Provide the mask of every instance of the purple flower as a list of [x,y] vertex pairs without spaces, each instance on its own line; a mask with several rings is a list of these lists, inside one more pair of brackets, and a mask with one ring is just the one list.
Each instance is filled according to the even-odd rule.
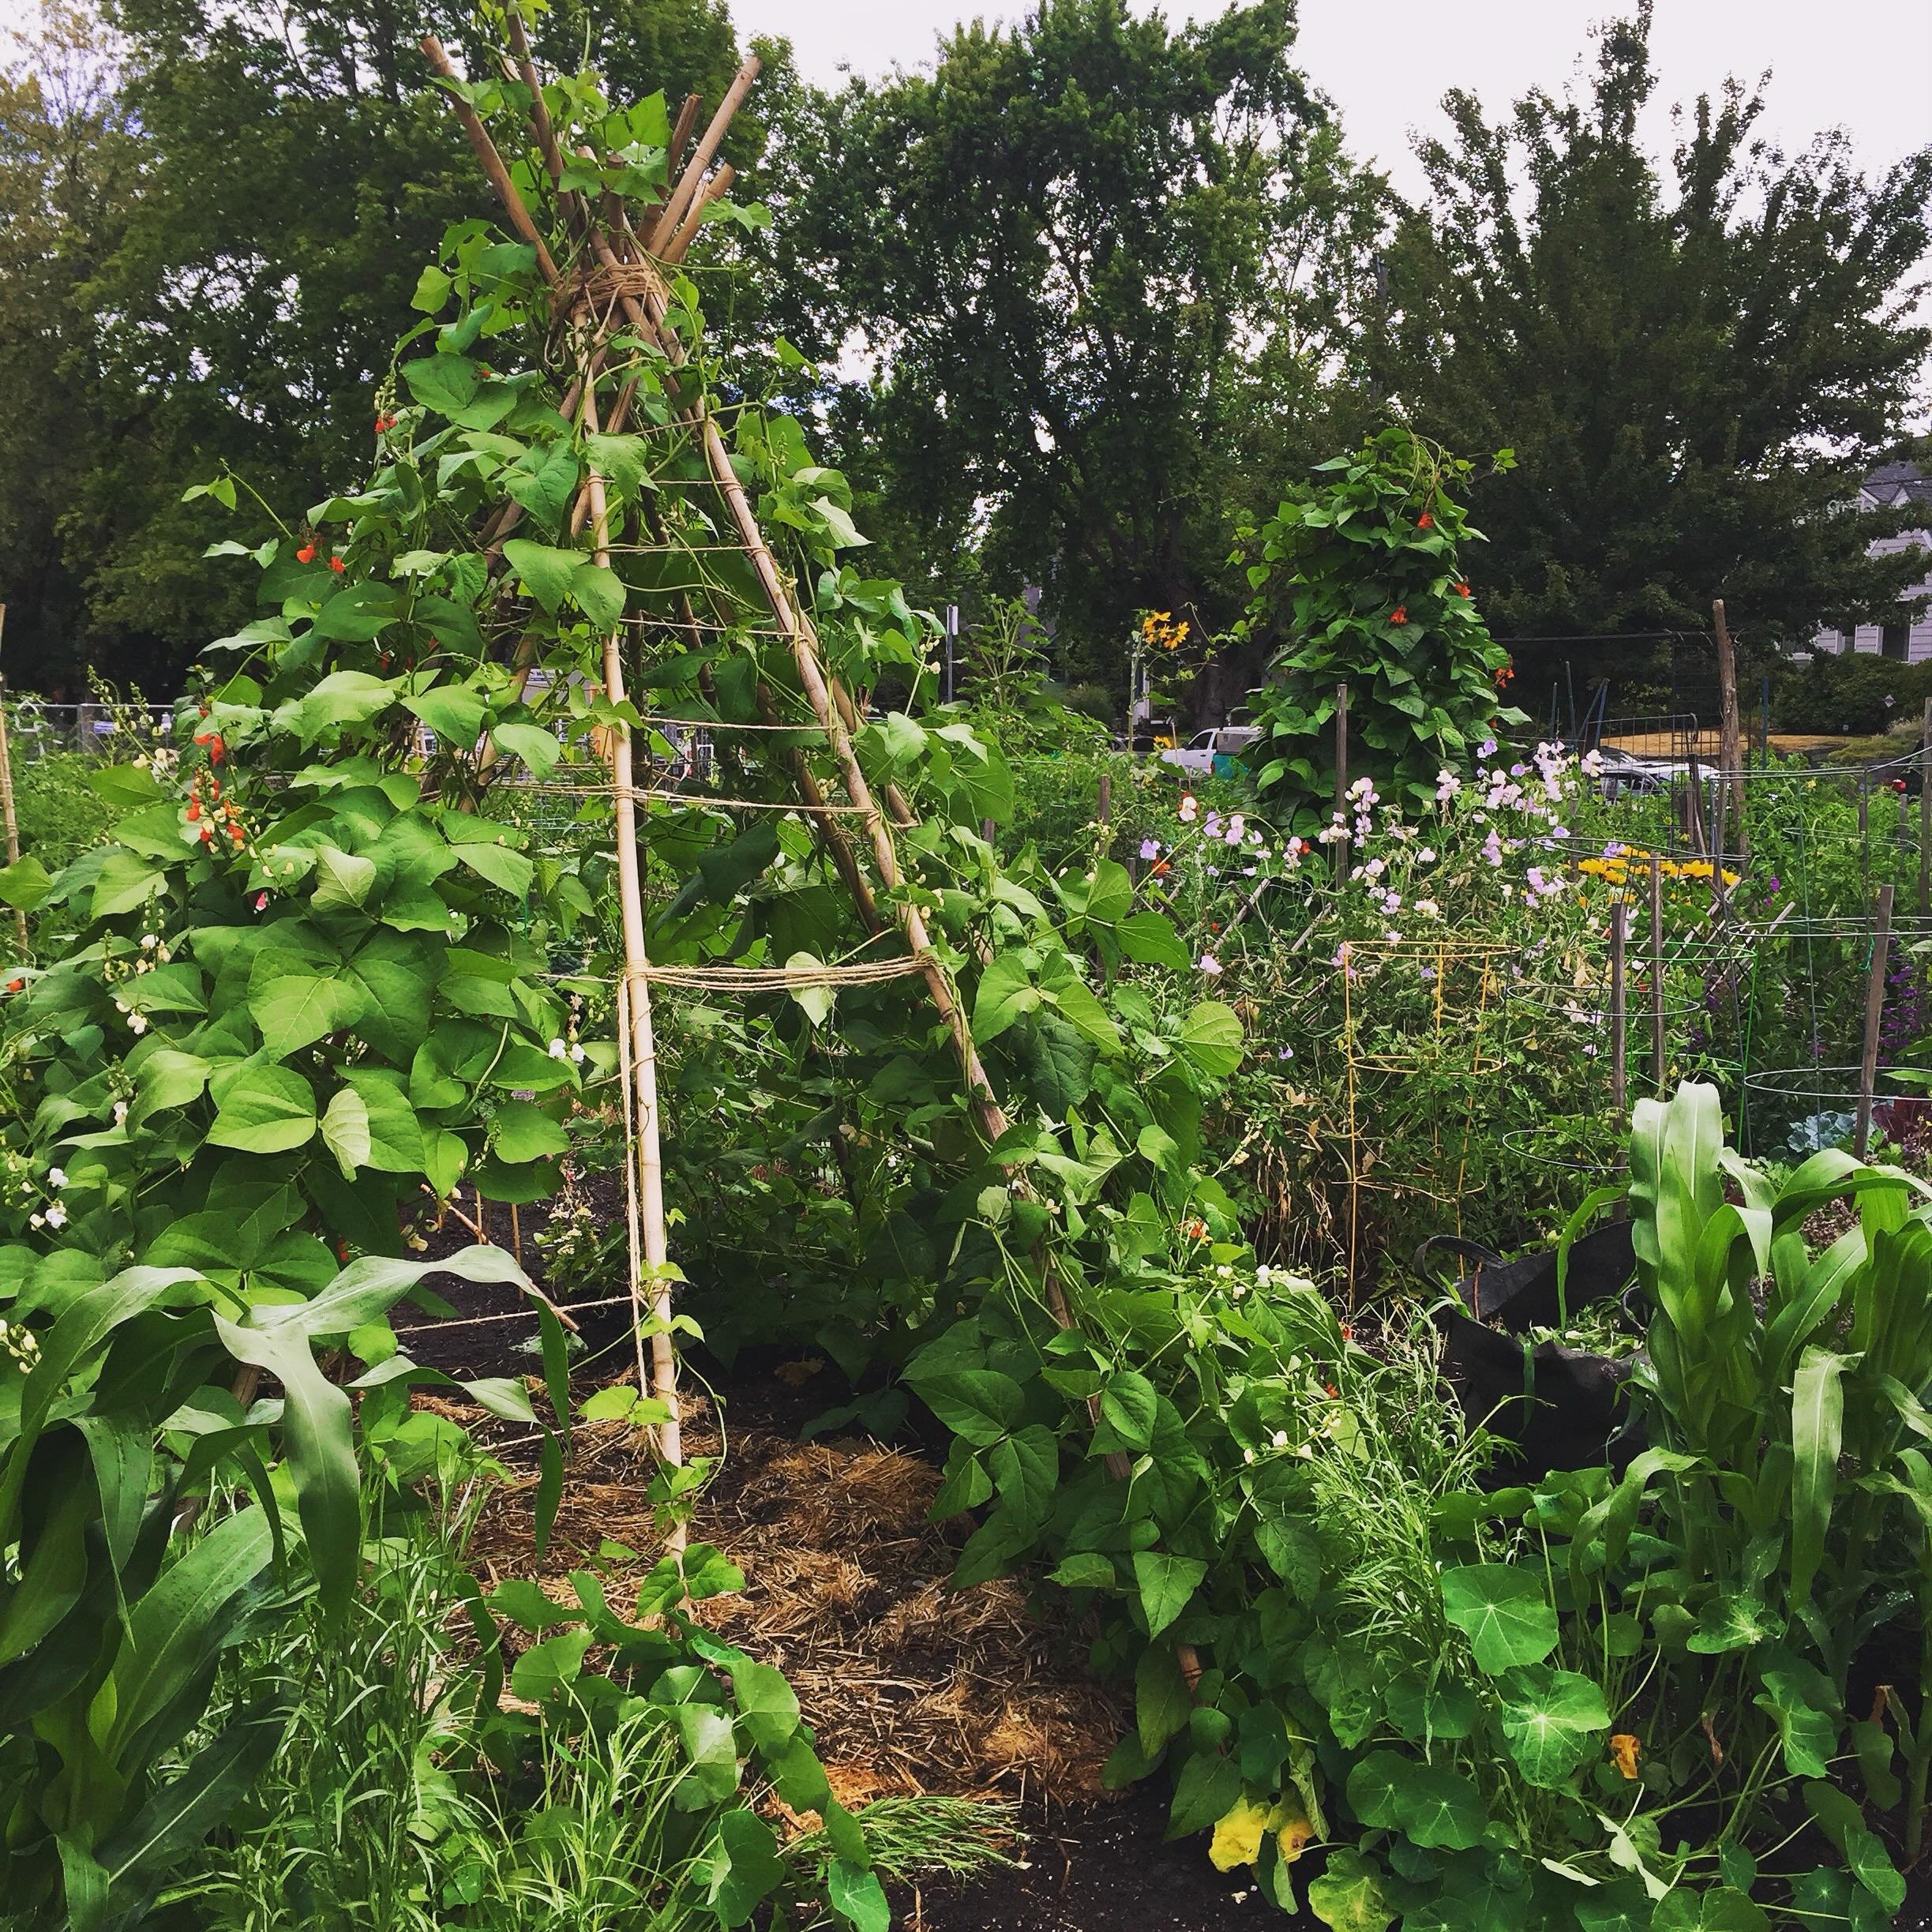
[[1487,760],[1495,756],[1497,749],[1497,743],[1492,737],[1484,741],[1478,748],[1477,756],[1480,760]]
[[1150,838],[1143,839],[1139,848],[1139,857],[1143,861],[1152,861],[1158,857],[1161,848],[1158,841]]

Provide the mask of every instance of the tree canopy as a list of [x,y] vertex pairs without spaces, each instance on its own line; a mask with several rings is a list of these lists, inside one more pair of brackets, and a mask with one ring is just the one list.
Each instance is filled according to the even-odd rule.
[[1240,605],[1227,564],[1231,502],[1271,500],[1277,472],[1326,453],[1346,403],[1379,185],[1347,160],[1334,118],[1294,64],[1291,0],[1256,0],[1200,25],[1131,16],[1120,0],[1046,0],[1018,28],[962,27],[943,43],[935,71],[851,81],[822,117],[822,152],[798,246],[823,263],[831,310],[872,379],[842,394],[845,466],[883,499],[870,520],[904,535],[895,565],[919,580],[919,556],[974,551],[979,568],[1005,588],[1029,579],[1043,585],[1064,670],[1111,672],[1139,606],[1188,613],[1198,632],[1223,629]]
[[[1318,462],[1397,420],[1454,449],[1518,455],[1476,493],[1484,609],[1499,637],[1701,628],[1714,595],[1753,643],[1892,617],[1923,568],[1912,553],[1866,555],[1888,521],[1839,515],[1864,472],[1906,436],[1932,336],[1912,308],[1931,233],[1932,149],[1868,179],[1840,134],[1784,154],[1761,134],[1765,93],[1731,83],[1695,103],[1667,160],[1646,152],[1637,122],[1656,90],[1646,7],[1601,29],[1594,73],[1570,95],[1533,91],[1499,121],[1451,94],[1448,137],[1421,143],[1430,193],[1409,207],[1349,156],[1338,118],[1298,66],[1294,0],[1250,0],[1202,24],[1129,13],[1124,0],[1043,0],[1015,26],[960,26],[928,69],[812,88],[777,42],[730,142],[740,201],[771,203],[777,222],[707,253],[707,306],[730,323],[726,391],[784,393],[852,481],[880,563],[921,598],[987,607],[1034,583],[1059,674],[1121,692],[1133,621],[1150,607],[1185,621],[1207,657],[1191,701],[1224,715],[1281,640],[1236,631],[1250,587],[1229,559],[1236,528],[1268,516]],[[362,459],[422,258],[474,199],[470,158],[430,93],[417,37],[427,28],[479,62],[486,49],[454,0],[51,0],[0,76],[0,582],[12,681],[78,691],[87,665],[164,694],[197,651],[241,614],[234,580],[201,561],[215,528],[182,487],[227,463],[270,500],[305,501]],[[575,67],[585,48],[617,93],[720,96],[742,53],[725,0],[554,0],[534,28],[539,54]]]
[[1689,112],[1667,167],[1640,142],[1637,118],[1656,89],[1647,2],[1633,17],[1603,28],[1588,90],[1562,98],[1533,90],[1495,123],[1466,92],[1446,97],[1452,137],[1418,144],[1431,188],[1427,203],[1404,209],[1390,255],[1389,313],[1375,353],[1382,376],[1423,432],[1462,449],[1513,446],[1519,465],[1484,485],[1473,508],[1491,543],[1480,565],[1485,606],[1499,633],[1594,633],[1705,625],[1712,597],[1725,598],[1732,623],[1764,640],[1808,638],[1819,624],[1878,617],[1924,571],[1915,553],[1869,558],[1873,522],[1836,514],[1906,418],[1932,334],[1909,319],[1915,274],[1932,240],[1932,148],[1867,180],[1839,133],[1787,156],[1758,132],[1765,96],[1732,81]]

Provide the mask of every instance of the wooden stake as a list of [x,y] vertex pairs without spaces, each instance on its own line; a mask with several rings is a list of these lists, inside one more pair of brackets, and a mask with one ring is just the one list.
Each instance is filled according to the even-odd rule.
[[1662,1095],[1666,1074],[1664,1006],[1665,955],[1663,926],[1661,858],[1653,853],[1649,863],[1649,898],[1650,965],[1651,1076],[1655,1091]]
[[1686,832],[1693,851],[1702,857],[1705,850],[1703,828],[1701,768],[1698,753],[1694,749],[1689,755],[1687,763],[1688,789],[1686,803]]
[[1345,682],[1337,686],[1334,719],[1334,810],[1337,817],[1345,821],[1347,816],[1349,693]]
[[[8,865],[17,865],[21,857],[6,715],[6,690],[4,677],[0,676],[0,809],[4,814],[5,846]],[[29,953],[30,939],[26,911],[16,906],[14,914],[19,951],[23,963]],[[3,636],[6,606],[0,602],[0,636]]]
[[1731,797],[1731,817],[1737,831],[1736,849],[1741,855],[1749,852],[1745,832],[1745,785],[1735,650],[1727,624],[1724,600],[1717,598],[1712,604],[1720,698],[1720,757]]
[[1859,1158],[1864,1159],[1869,1144],[1875,1097],[1875,1086],[1886,985],[1886,974],[1894,889],[1889,883],[1881,886],[1877,895],[1874,941],[1868,977],[1863,1045],[1862,1054],[1855,1151]]
[[1112,774],[1104,771],[1098,778],[1096,813],[1096,821],[1098,830],[1098,855],[1103,857],[1106,856],[1111,837]]
[[1611,1041],[1612,1117],[1620,1133],[1623,1129],[1626,1106],[1626,957],[1628,906],[1620,898],[1612,905],[1611,928]]

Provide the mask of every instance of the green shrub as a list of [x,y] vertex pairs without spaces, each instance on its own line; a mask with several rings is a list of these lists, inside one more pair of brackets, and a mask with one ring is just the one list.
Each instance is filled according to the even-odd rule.
[[52,873],[106,836],[118,813],[88,784],[88,776],[100,769],[100,760],[70,751],[50,751],[31,762],[14,756],[13,772],[17,818],[22,854],[35,857]]
[[1778,731],[1865,736],[1884,733],[1893,726],[1921,718],[1925,702],[1932,696],[1932,661],[1911,665],[1865,652],[1839,655],[1820,652],[1805,667],[1787,666],[1773,685],[1773,725]]

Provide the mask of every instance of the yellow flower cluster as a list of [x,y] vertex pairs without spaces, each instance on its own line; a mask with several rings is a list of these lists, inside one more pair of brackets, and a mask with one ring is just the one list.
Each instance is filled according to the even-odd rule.
[[[1633,871],[1647,874],[1650,852],[1629,847],[1615,857],[1593,857],[1580,861],[1577,869],[1587,876],[1601,879],[1616,887],[1628,884]],[[1678,861],[1666,859],[1660,861],[1659,870],[1664,880],[1693,883],[1709,883],[1713,873],[1713,863],[1708,860]],[[1723,883],[1728,887],[1739,883],[1741,874],[1726,868],[1722,873]]]
[[1187,621],[1175,621],[1169,612],[1150,612],[1142,617],[1139,628],[1143,642],[1148,648],[1171,651],[1177,649],[1190,633],[1191,627]]

